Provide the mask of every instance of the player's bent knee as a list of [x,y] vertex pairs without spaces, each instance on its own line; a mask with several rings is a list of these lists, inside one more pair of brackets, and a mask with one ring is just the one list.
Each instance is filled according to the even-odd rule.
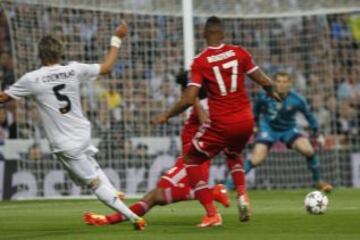
[[251,160],[251,163],[255,166],[261,165],[264,161],[266,156],[265,155],[263,156],[253,156]]
[[267,156],[267,152],[268,152],[267,146],[262,144],[263,145],[257,145],[256,144],[255,149],[251,158],[251,161],[254,166],[257,166],[263,163],[265,160]]
[[315,153],[313,148],[307,140],[305,141],[299,142],[299,143],[296,149],[302,154],[306,157],[312,157],[314,154]]
[[312,157],[314,154],[315,153],[313,148],[310,144],[309,142],[308,146],[304,149],[304,155],[307,157]]
[[311,157],[313,156],[315,152],[311,144],[308,139],[301,137],[294,142],[294,143],[292,147],[293,148],[306,157]]
[[92,189],[95,189],[99,187],[101,183],[101,179],[98,177],[97,177],[93,179],[88,182],[87,185],[89,187]]
[[305,150],[304,150],[303,154],[307,157],[308,157],[308,158],[313,156],[314,155],[314,151],[313,148],[309,148]]

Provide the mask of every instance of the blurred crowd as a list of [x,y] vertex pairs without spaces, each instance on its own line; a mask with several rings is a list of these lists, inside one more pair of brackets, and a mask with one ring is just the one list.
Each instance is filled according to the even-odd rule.
[[[178,118],[159,128],[154,128],[150,123],[151,116],[165,109],[173,103],[179,95],[179,89],[175,82],[176,76],[183,71],[183,50],[182,19],[178,16],[125,13],[121,14],[77,10],[64,8],[36,7],[24,4],[15,4],[7,9],[10,22],[6,19],[3,8],[0,13],[0,82],[3,90],[15,81],[15,77],[40,66],[36,54],[36,43],[41,36],[48,33],[56,34],[65,44],[64,62],[71,60],[83,62],[95,62],[101,60],[108,46],[112,30],[118,21],[123,18],[128,21],[130,33],[121,50],[121,58],[112,74],[93,82],[84,83],[81,92],[84,111],[93,123],[95,137],[101,139],[100,147],[116,151],[104,151],[105,158],[113,158],[108,154],[140,154],[147,156],[147,145],[131,146],[130,137],[153,136],[179,136],[183,118]],[[293,76],[295,88],[306,96],[320,124],[321,132],[326,136],[328,149],[336,146],[350,147],[359,142],[360,98],[360,16],[355,14],[339,14],[301,17],[266,19],[224,19],[227,31],[226,40],[231,43],[244,45],[252,54],[257,64],[262,67],[271,75],[280,70],[285,70]],[[17,138],[34,139],[35,143],[45,137],[38,114],[31,101],[11,103],[0,108],[0,141]],[[204,44],[200,34],[205,18],[197,17],[194,22],[195,28],[196,50],[200,51]],[[248,82],[252,98],[260,90]],[[306,122],[299,117],[300,125],[306,130]],[[34,149],[38,145],[32,145],[32,151],[37,153]],[[10,28],[13,34],[10,39]]]

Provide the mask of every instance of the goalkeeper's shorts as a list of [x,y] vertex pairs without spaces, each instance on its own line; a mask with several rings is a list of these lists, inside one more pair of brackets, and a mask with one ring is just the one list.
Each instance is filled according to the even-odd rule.
[[288,148],[291,148],[292,144],[294,143],[296,139],[303,136],[296,127],[289,130],[283,131],[276,131],[270,127],[266,126],[261,126],[263,127],[260,127],[259,131],[256,137],[256,142],[258,143],[262,143],[266,145],[270,148],[273,144],[279,141],[287,145]]

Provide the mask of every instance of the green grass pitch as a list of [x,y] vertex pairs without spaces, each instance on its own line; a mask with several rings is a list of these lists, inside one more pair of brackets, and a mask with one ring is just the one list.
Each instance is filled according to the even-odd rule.
[[97,227],[84,225],[81,218],[84,210],[90,210],[100,213],[106,213],[110,211],[100,203],[94,200],[61,200],[9,202],[0,202],[0,240],[50,240],[54,239],[61,240],[102,240],[113,239],[170,240],[174,239],[189,240],[225,240],[229,239],[258,240],[295,240],[299,239],[304,240],[360,240],[360,190],[344,189],[335,191],[329,195],[330,205],[325,215],[310,215],[305,212],[303,205],[304,195],[311,190],[287,191],[251,191],[250,196],[254,210],[252,221],[243,224],[238,221],[236,208],[234,203],[229,209],[219,208],[223,215],[224,226],[210,229],[197,229],[194,225],[200,220],[203,210],[196,201],[185,202],[163,207],[155,207],[146,217],[149,225],[143,232],[134,232],[131,225],[127,223],[109,226]]

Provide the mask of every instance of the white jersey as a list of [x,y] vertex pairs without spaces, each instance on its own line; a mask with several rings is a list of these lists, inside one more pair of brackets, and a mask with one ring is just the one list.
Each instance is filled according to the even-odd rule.
[[28,96],[33,97],[40,113],[45,131],[53,151],[56,152],[74,149],[81,149],[87,147],[91,142],[91,127],[90,122],[83,116],[79,90],[81,82],[95,80],[100,72],[100,64],[83,64],[74,62],[67,65],[55,65],[47,67],[44,66],[37,70],[28,73],[23,76],[4,93],[15,99]]

